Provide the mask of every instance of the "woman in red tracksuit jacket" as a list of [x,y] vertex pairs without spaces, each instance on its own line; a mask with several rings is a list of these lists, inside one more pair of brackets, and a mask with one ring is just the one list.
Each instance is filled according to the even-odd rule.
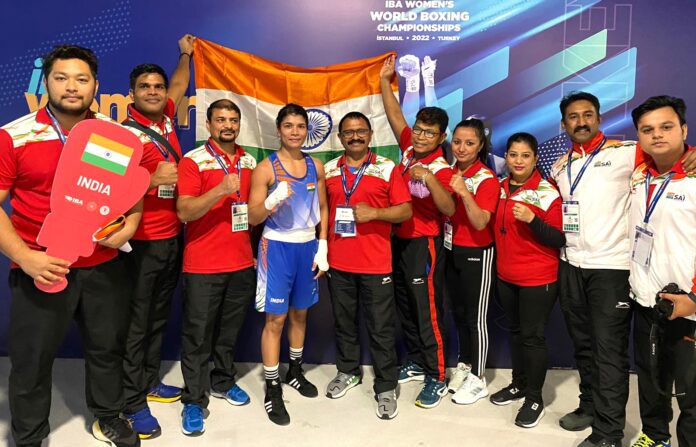
[[544,406],[541,392],[547,369],[547,350],[544,330],[557,296],[557,276],[559,249],[566,243],[562,231],[562,201],[558,192],[536,169],[538,144],[534,136],[527,133],[516,133],[508,139],[505,158],[510,175],[501,182],[502,189],[495,222],[494,233],[498,253],[496,266],[498,277],[496,291],[510,322],[512,366],[513,370],[511,384],[490,396],[491,403],[505,405],[522,398],[524,402],[516,417],[515,424],[527,428],[535,427],[544,414]]

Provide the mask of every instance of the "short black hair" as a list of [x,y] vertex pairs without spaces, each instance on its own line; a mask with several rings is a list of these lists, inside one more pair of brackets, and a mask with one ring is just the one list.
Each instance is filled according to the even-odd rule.
[[428,125],[438,125],[441,133],[445,133],[449,122],[449,118],[446,111],[444,109],[437,107],[424,107],[418,111],[416,116],[416,120]]
[[159,74],[164,80],[165,88],[169,88],[169,80],[167,74],[161,66],[154,64],[147,63],[145,64],[141,64],[135,67],[131,72],[129,77],[130,83],[130,89],[135,90],[137,78],[142,75],[151,73],[155,74]]
[[597,97],[591,93],[580,91],[573,91],[561,99],[560,105],[561,119],[565,119],[565,113],[569,105],[576,101],[585,100],[590,102],[594,106],[595,110],[598,115],[600,114],[600,103]]
[[478,153],[478,159],[485,164],[487,163],[487,158],[490,151],[490,143],[485,133],[485,126],[482,120],[474,118],[469,118],[471,119],[466,119],[458,123],[455,127],[453,131],[453,136],[458,128],[469,128],[473,129],[476,133],[477,137],[483,144],[482,149]]
[[634,109],[631,112],[633,123],[637,130],[638,126],[638,122],[643,115],[654,110],[665,107],[671,107],[676,113],[679,118],[680,126],[686,124],[686,105],[683,99],[665,95],[663,95],[650,97]]
[[289,103],[281,108],[278,113],[276,120],[276,127],[279,128],[284,118],[289,115],[298,115],[304,118],[305,124],[308,124],[308,115],[305,109],[301,106],[297,104],[293,103]]
[[228,99],[220,99],[211,103],[208,108],[206,112],[206,116],[208,121],[210,121],[212,117],[213,110],[217,109],[221,109],[233,111],[237,112],[241,121],[241,111],[239,107],[235,103]]
[[532,134],[525,132],[520,132],[512,134],[508,139],[506,146],[506,152],[509,150],[513,143],[524,143],[528,145],[532,150],[535,156],[539,155],[538,154],[538,142],[536,138]]
[[98,59],[94,52],[90,49],[74,45],[60,45],[55,47],[47,54],[43,58],[43,65],[42,69],[44,77],[48,77],[56,60],[77,59],[84,61],[89,67],[93,77],[97,80],[98,66]]
[[339,122],[338,133],[342,131],[343,124],[346,120],[351,119],[360,120],[364,120],[367,124],[368,130],[372,130],[371,124],[367,116],[362,113],[358,111],[352,111],[344,115]]

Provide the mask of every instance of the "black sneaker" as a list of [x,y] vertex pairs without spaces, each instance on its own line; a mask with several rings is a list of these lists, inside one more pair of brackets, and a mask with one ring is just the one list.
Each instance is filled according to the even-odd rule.
[[300,361],[290,359],[289,368],[285,378],[285,383],[296,389],[305,397],[313,398],[318,396],[318,391],[316,387],[305,378],[301,360]]
[[277,380],[266,380],[266,392],[264,400],[264,405],[269,419],[274,423],[280,425],[288,425],[290,422],[290,417],[286,409],[284,404],[282,390],[280,382]]
[[590,427],[593,422],[593,414],[587,412],[581,408],[577,408],[577,409],[561,417],[558,424],[564,429],[570,431],[581,431]]
[[514,384],[511,384],[493,394],[489,398],[490,402],[496,405],[501,405],[499,406],[507,405],[513,402],[525,397],[525,393]]
[[544,407],[543,403],[535,402],[526,398],[516,417],[515,422],[516,425],[524,428],[531,428],[536,426],[545,413]]
[[621,442],[604,438],[599,435],[593,433],[580,443],[577,447],[621,447]]
[[99,419],[95,420],[92,426],[92,435],[98,440],[106,442],[113,447],[140,447],[140,439],[127,421],[118,417],[109,419]]

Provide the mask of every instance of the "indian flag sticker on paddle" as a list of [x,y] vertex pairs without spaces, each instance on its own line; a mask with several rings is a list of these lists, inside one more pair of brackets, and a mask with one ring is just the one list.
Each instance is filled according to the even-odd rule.
[[89,139],[81,158],[81,161],[122,176],[126,171],[133,152],[132,148],[97,134],[92,134]]

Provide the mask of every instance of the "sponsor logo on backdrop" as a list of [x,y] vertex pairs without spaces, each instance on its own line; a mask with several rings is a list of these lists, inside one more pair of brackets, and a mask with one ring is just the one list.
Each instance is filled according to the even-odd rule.
[[384,8],[369,11],[370,18],[376,25],[375,29],[377,33],[376,40],[403,41],[458,41],[465,22],[469,21],[471,15],[468,11],[458,10],[455,0],[384,0]]

